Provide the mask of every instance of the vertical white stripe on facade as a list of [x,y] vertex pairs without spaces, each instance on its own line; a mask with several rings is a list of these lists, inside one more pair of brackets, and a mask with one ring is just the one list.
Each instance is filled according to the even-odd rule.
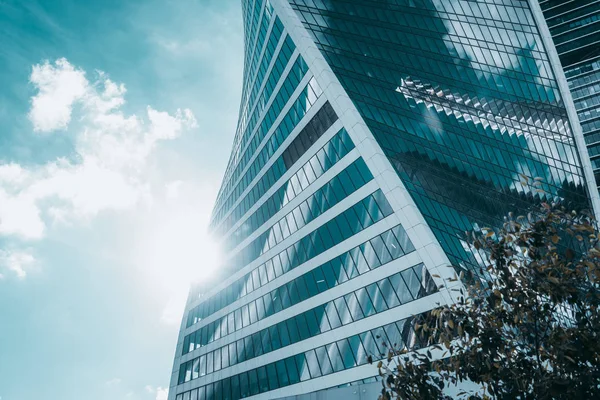
[[587,187],[592,204],[594,214],[597,220],[600,220],[600,197],[594,176],[593,170],[585,141],[579,119],[567,81],[566,77],[550,32],[538,0],[528,0],[534,18],[547,55],[558,85],[563,102],[566,110],[586,181]]

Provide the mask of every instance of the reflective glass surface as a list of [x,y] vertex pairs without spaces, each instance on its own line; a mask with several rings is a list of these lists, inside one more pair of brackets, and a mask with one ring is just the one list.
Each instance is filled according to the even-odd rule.
[[580,121],[591,160],[597,185],[600,185],[600,17],[600,1],[566,1],[547,0],[540,2],[567,78],[569,86]]
[[[437,288],[388,202],[385,185],[369,168],[371,161],[358,150],[332,105],[336,100],[321,90],[331,84],[309,68],[309,53],[301,55],[291,34],[288,16],[278,15],[280,5],[266,0],[242,0],[244,31],[244,74],[239,119],[232,152],[212,215],[211,230],[227,254],[216,279],[191,289],[174,366],[171,395],[175,400],[273,398],[271,391],[366,364],[369,354],[378,358],[387,353],[386,342],[412,350],[423,345],[413,330],[414,318],[401,319],[434,302]],[[362,116],[453,263],[468,268],[476,261],[461,241],[463,231],[500,223],[508,211],[523,213],[539,202],[563,198],[576,207],[588,207],[585,182],[563,101],[527,0],[288,0]],[[591,63],[583,73],[570,76],[570,83],[590,126],[596,123],[595,78],[600,71]],[[555,13],[557,35],[563,35],[561,45],[572,43],[571,30],[595,21],[580,10],[579,23],[567,21],[560,12]],[[592,130],[587,143],[600,139]],[[313,383],[323,387],[323,379]]]
[[[398,225],[327,262],[316,267],[284,285],[206,325],[191,333],[185,337],[182,353],[186,354],[207,344],[261,320],[354,278],[364,274],[413,251],[414,248],[402,226]],[[267,262],[246,275],[241,281],[244,286],[242,293],[249,294],[270,282],[284,273],[277,263]],[[377,313],[387,309],[383,296],[377,286],[372,285],[367,288]],[[187,323],[194,324],[201,312],[210,307],[210,302],[205,302],[201,307],[190,312],[193,319]],[[418,281],[424,281],[428,291],[433,290],[431,281],[424,277]],[[425,274],[424,270],[420,269],[418,274]],[[413,299],[409,293],[410,300],[402,301],[405,303]],[[249,315],[246,320],[243,315]]]
[[[366,364],[369,355],[380,358],[389,351],[386,343],[395,344],[397,349],[419,349],[424,345],[414,331],[415,316],[369,330],[280,360],[194,389],[177,395],[176,400],[182,400],[192,396],[203,399],[223,400],[227,399],[236,400],[309,380]],[[185,375],[188,369],[183,369]]]
[[[179,371],[179,385],[210,373],[209,371],[216,372],[220,370],[307,339],[400,305],[408,303],[436,292],[437,290],[427,270],[420,264],[372,284],[304,312],[264,329],[199,356],[182,364]],[[363,357],[354,349],[346,349],[347,353],[354,354],[359,358]],[[268,310],[274,308],[270,297],[264,307]],[[283,294],[281,289],[278,294],[285,298],[292,294]],[[203,367],[208,361],[212,363],[209,369]],[[379,302],[379,307],[374,306],[374,302]],[[386,297],[381,293],[386,290]],[[205,374],[198,372],[207,370]],[[251,308],[256,305],[251,303]],[[272,315],[267,313],[265,317]]]
[[[298,171],[282,184],[278,190],[251,216],[247,218],[240,227],[249,229],[248,224],[253,224],[255,230],[303,191],[309,188],[311,184],[347,155],[354,148],[354,144],[345,130],[342,129],[320,149]],[[283,157],[279,157],[273,166],[254,187],[245,198],[244,202],[239,204],[235,211],[226,222],[234,225],[246,211],[285,173]],[[215,304],[223,304],[222,307],[228,305],[240,296],[246,295],[243,291],[243,284],[239,287],[234,284],[214,297],[204,302],[202,306],[205,310],[211,309],[210,314],[219,309]],[[190,299],[195,300],[202,293],[202,287],[196,287],[190,292]],[[206,310],[199,314],[196,309],[189,314],[198,316],[193,318],[203,318],[208,315]],[[212,304],[208,308],[207,304]],[[188,326],[192,323],[188,321]]]
[[505,213],[527,211],[536,203],[563,197],[575,207],[589,207],[583,173],[564,105],[528,3],[521,0],[497,0],[477,1],[455,0],[290,0],[293,7],[392,163],[452,262],[467,268],[476,262],[460,238],[464,231],[500,224]]

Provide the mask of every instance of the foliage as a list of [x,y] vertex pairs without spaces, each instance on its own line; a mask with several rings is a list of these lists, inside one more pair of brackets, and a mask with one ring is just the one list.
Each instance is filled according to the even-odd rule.
[[[486,228],[468,235],[473,251],[483,256],[488,267],[475,272],[486,278],[456,292],[456,304],[438,307],[419,319],[416,325],[417,334],[430,345],[425,349],[410,353],[393,348],[387,360],[378,364],[380,373],[384,378],[381,399],[443,399],[443,389],[456,384],[461,387],[467,382],[478,389],[461,391],[459,398],[475,399],[600,399],[600,293],[598,285],[600,278],[600,247],[594,219],[584,213],[580,214],[544,204],[542,211],[536,216],[506,218],[503,228],[496,232]],[[450,281],[465,280],[462,274]]]

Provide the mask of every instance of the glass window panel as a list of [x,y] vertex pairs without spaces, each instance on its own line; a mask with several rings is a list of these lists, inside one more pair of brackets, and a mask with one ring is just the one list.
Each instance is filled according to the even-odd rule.
[[262,297],[264,306],[265,308],[265,317],[267,317],[273,314],[274,313],[274,309],[272,301],[271,295],[272,294],[268,293]]
[[341,355],[343,360],[344,368],[347,369],[354,367],[356,363],[352,350],[348,341],[348,339],[343,339],[336,342]]
[[354,261],[356,269],[359,273],[359,274],[363,274],[369,271],[370,269],[368,264],[361,251],[359,247],[356,247],[349,252],[351,255]]
[[[322,267],[318,267],[312,271],[312,278],[314,282],[315,286],[315,287],[318,291],[318,293],[326,291],[328,289]],[[309,287],[310,289],[310,284]]]
[[265,311],[263,299],[264,298],[260,297],[254,302],[256,303],[257,315],[257,320],[259,320],[259,321],[265,318]]
[[358,302],[357,296],[353,292],[344,296],[344,300],[345,299],[353,321],[356,321],[361,319],[365,317],[362,310]]
[[214,370],[214,356],[213,352],[210,352],[206,354],[207,363],[207,367],[206,372],[208,374],[212,373]]
[[267,371],[265,366],[262,366],[257,369],[259,388],[260,393],[263,393],[269,390]]
[[290,344],[290,339],[289,334],[286,323],[281,323],[279,324],[278,325],[278,329],[280,334],[280,338],[282,347],[284,347]]
[[306,324],[308,333],[308,337],[315,336],[321,333],[319,327],[320,324],[314,311],[320,311],[322,316],[323,309],[319,307],[317,309],[309,310],[304,313],[304,317],[306,318]]
[[360,339],[358,335],[355,335],[347,339],[349,340],[350,346],[355,357],[357,365],[362,365],[367,363],[367,354]]
[[289,384],[294,384],[300,382],[300,377],[295,361],[293,357],[289,357],[284,360],[286,365],[286,367],[288,374],[289,380]]
[[305,340],[311,336],[309,329],[309,327],[306,314],[312,312],[312,310],[308,310],[307,312],[297,315],[295,319],[296,319],[300,335],[301,340]]
[[249,311],[250,323],[254,323],[257,321],[257,317],[256,302],[250,302],[248,305]]
[[284,387],[289,385],[290,383],[286,367],[285,362],[284,360],[280,360],[275,363],[276,367],[279,384],[279,387]]
[[331,329],[334,329],[342,325],[340,318],[335,306],[334,302],[332,301],[333,302],[328,302],[326,306],[326,311],[329,322]]
[[[189,352],[194,349],[194,344],[192,340],[190,344],[190,337],[189,335],[185,337],[183,347],[183,354],[187,354]],[[191,345],[191,350],[190,348]]]
[[384,354],[391,348],[395,348],[397,345],[401,343],[401,338],[399,334],[395,324],[393,323],[384,327],[376,329],[376,336],[380,336],[380,338],[375,338],[381,342],[377,343]]
[[392,257],[388,251],[382,239],[378,236],[371,240],[370,242],[381,263],[381,264],[385,264],[392,260]]
[[201,330],[197,330],[199,331],[196,331],[195,336],[194,343],[195,341],[195,347],[196,349],[201,347],[201,334],[202,334]]
[[373,359],[377,359],[381,357],[381,352],[379,348],[379,344],[370,331],[368,331],[359,335],[363,344],[365,351],[367,355],[372,355]]
[[311,379],[310,373],[306,359],[305,355],[303,354],[299,354],[294,357],[298,368],[300,379],[302,381],[308,380]]
[[339,298],[334,300],[335,307],[338,312],[342,325],[346,325],[352,322],[352,317],[345,301],[344,298]]
[[199,358],[197,358],[193,360],[192,372],[192,376],[191,379],[197,379],[199,376]]
[[271,297],[273,304],[273,312],[275,313],[279,312],[283,309],[281,300],[281,296],[279,296],[278,292],[279,291],[275,290],[271,292]]
[[387,278],[385,278],[377,282],[377,284],[381,292],[382,293],[389,308],[392,308],[397,306],[401,303],[395,293],[395,291],[390,282]]
[[273,326],[269,327],[269,332],[271,339],[272,349],[275,350],[279,349],[281,346],[279,331],[276,324]]
[[397,240],[400,244],[402,248],[405,253],[409,253],[415,250],[413,245],[409,238],[404,229],[401,225],[398,225],[398,226],[392,229],[392,230],[395,235]]
[[247,372],[249,377],[249,390],[251,395],[255,395],[259,393],[259,387],[258,378],[256,372],[256,370],[251,370]]
[[[307,279],[305,275],[302,275],[296,279],[297,283],[297,285],[296,285],[299,297],[299,302],[305,300],[311,296],[307,287],[307,282],[306,284]],[[310,275],[308,279],[312,280]]]
[[229,332],[231,333],[235,331],[235,324],[234,315],[233,313],[229,313],[227,316],[228,333]]
[[404,255],[404,251],[403,251],[401,246],[397,241],[395,236],[391,230],[389,230],[381,235],[386,246],[392,258],[396,259]]
[[232,399],[238,399],[241,397],[240,392],[240,390],[239,375],[235,375],[231,377],[231,395]]
[[[397,274],[390,278],[391,281],[396,291],[396,292],[402,303],[406,303],[411,301],[414,299],[413,290],[417,295],[420,288],[420,283],[416,279],[416,277],[412,271],[412,269],[409,269],[402,271],[401,275],[407,278],[403,279],[398,279],[398,274]],[[413,286],[412,288],[404,283],[406,282]],[[408,282],[405,281],[408,279]]]
[[[249,379],[247,373],[242,373],[239,375],[240,381],[240,387],[241,397],[244,398],[249,396],[250,395],[249,386]],[[207,396],[207,400],[209,399]],[[208,391],[207,394],[208,396]]]
[[414,335],[414,331],[413,330],[409,319],[404,319],[404,320],[396,322],[396,325],[400,334],[400,337],[395,339],[398,342],[396,346],[398,350],[403,350],[408,342],[410,344],[411,340]]
[[336,343],[332,343],[325,346],[334,372],[338,372],[344,370],[344,365],[343,360],[340,354]]
[[300,299],[297,286],[296,280],[291,281],[287,284],[288,288],[288,292],[290,296],[291,304],[292,305],[296,304],[300,302]]
[[245,351],[244,341],[245,340],[241,339],[236,342],[237,351],[237,355],[238,363],[244,362],[246,360]]
[[374,269],[380,266],[381,265],[380,261],[375,252],[370,242],[366,242],[360,246],[360,248],[370,268],[370,269]]
[[181,364],[179,370],[178,384],[181,384],[185,382],[185,364]]
[[331,288],[337,285],[337,275],[334,271],[329,263],[322,265],[321,268],[325,278],[325,282],[328,288]]
[[315,353],[314,350],[310,350],[306,352],[305,351],[304,355],[306,359],[310,373],[313,379],[317,377],[321,376],[321,373],[318,361]]
[[365,316],[369,316],[375,314],[376,310],[365,288],[362,288],[356,291],[356,296],[359,302],[361,308]]
[[257,332],[252,335],[252,339],[254,352],[254,357],[257,357],[263,354],[262,343],[261,336],[261,332]]
[[345,253],[339,257],[341,259],[344,266],[344,269],[349,279],[352,279],[359,275],[359,273],[352,258],[349,253]]
[[237,354],[236,343],[234,342],[228,345],[229,351],[228,349],[229,357],[229,365],[233,365],[237,363]]
[[321,346],[315,350],[320,366],[321,371],[324,376],[333,372],[333,368],[329,359],[329,357],[327,353],[327,350],[325,346]]
[[192,362],[190,361],[186,363],[184,367],[185,369],[185,379],[184,381],[186,382],[190,380],[191,380],[192,372]]
[[375,309],[377,313],[387,310],[388,308],[384,298],[376,283],[374,283],[365,288]]
[[318,328],[321,333],[323,333],[332,329],[329,323],[329,321],[327,315],[325,311],[325,306],[323,305],[314,309],[316,318],[317,318],[317,323],[319,324]]
[[236,329],[241,329],[242,325],[242,316],[241,309],[238,309],[234,311],[235,321],[235,325]]
[[272,343],[270,338],[269,329],[265,329],[261,331],[262,339],[262,345],[264,353],[268,353],[268,352],[272,351]]
[[[422,281],[415,271],[415,267],[411,268],[411,269],[403,271],[402,276],[407,284],[414,298],[420,298],[425,294],[425,290],[422,285]],[[421,265],[418,265],[419,269],[423,269]]]
[[254,351],[252,338],[253,337],[249,336],[243,339],[245,354],[245,359],[249,359],[253,357],[254,355]]
[[222,399],[225,400],[231,400],[231,378],[227,378],[222,381]]
[[275,364],[271,363],[271,364],[266,365],[269,384],[269,388],[270,390],[274,390],[278,388],[279,384]]
[[281,298],[283,309],[290,307],[291,303],[290,297],[288,291],[288,285],[284,285],[279,288],[279,294]]
[[300,332],[297,320],[297,316],[293,317],[288,320],[283,322],[283,323],[287,323],[287,326],[290,338],[291,343],[295,343],[301,340]]
[[206,375],[206,357],[207,356],[203,355],[199,357],[199,376],[203,376]]

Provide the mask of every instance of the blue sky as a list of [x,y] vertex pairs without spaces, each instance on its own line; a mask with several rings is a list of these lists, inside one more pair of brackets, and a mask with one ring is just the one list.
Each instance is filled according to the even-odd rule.
[[235,128],[241,88],[243,45],[240,3],[236,0],[105,0],[101,1],[49,0],[0,0],[0,231],[0,400],[58,399],[65,400],[166,399],[164,388],[168,386],[173,354],[188,282],[210,270],[213,250],[204,230],[229,154]]

